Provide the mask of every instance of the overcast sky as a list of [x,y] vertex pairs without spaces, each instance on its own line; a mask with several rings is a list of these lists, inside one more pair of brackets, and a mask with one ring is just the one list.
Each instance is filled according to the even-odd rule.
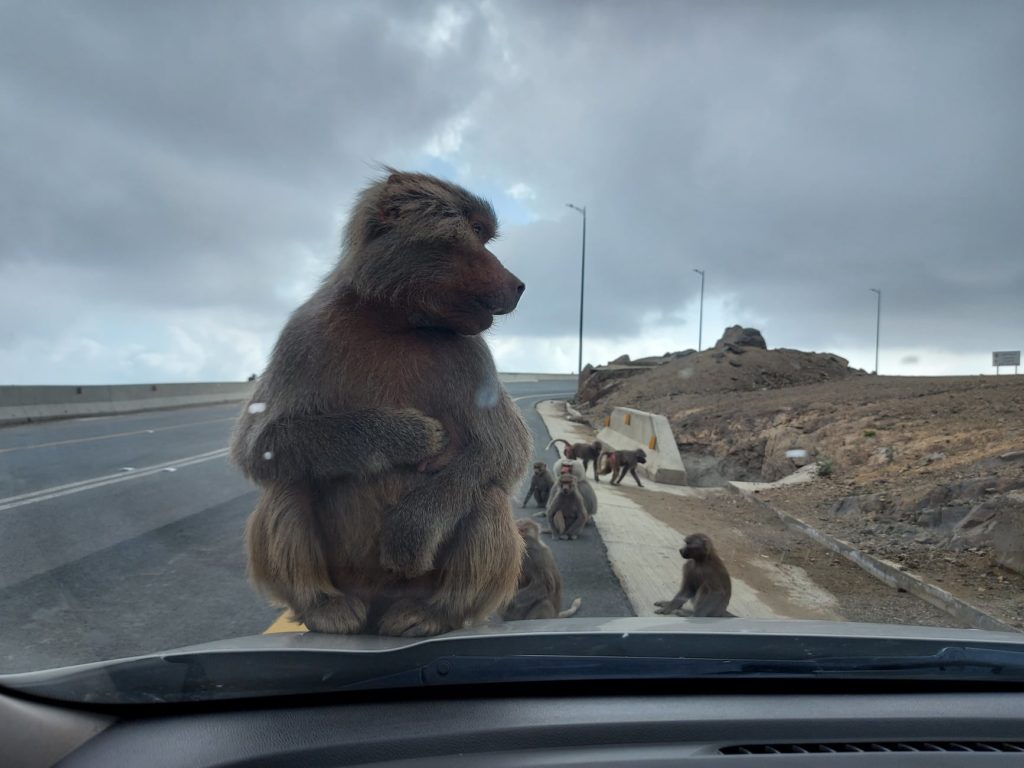
[[568,371],[576,368],[581,219],[565,202],[588,206],[585,362],[603,362],[625,352],[635,357],[697,346],[700,277],[691,270],[706,269],[704,344],[713,343],[727,324],[755,325],[771,346],[838,352],[858,367],[874,368],[875,287],[882,288],[882,373],[990,373],[991,351],[1024,347],[1024,2],[1004,2],[523,2],[177,2],[0,0],[0,384],[232,380],[261,370],[281,325],[337,258],[339,231],[354,195],[383,163],[450,177],[493,201],[504,226],[494,250],[529,286],[518,311],[488,333],[500,370]]

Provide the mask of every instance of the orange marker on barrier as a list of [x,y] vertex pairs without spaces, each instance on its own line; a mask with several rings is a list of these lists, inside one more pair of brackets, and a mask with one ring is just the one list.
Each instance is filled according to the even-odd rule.
[[625,414],[624,415],[624,424],[626,425],[630,425],[631,421],[631,414],[627,413]]
[[657,436],[652,436],[649,441],[648,446],[650,450],[656,450],[657,442]]

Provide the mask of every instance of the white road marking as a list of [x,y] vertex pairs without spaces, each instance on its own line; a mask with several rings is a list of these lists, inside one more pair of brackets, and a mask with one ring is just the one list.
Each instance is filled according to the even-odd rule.
[[81,443],[147,434],[154,434],[160,432],[225,421],[233,421],[238,417],[232,416],[171,425],[150,429],[145,429],[109,434],[97,435],[29,445],[0,448],[0,453],[5,453]]
[[[160,472],[174,472],[180,468],[207,461],[225,457],[228,453],[228,447],[135,470],[128,467],[121,468],[118,474],[104,476],[53,487],[6,498],[0,500],[0,512],[29,504],[36,503],[76,493],[151,475]],[[524,395],[513,398],[514,402],[530,398],[546,398],[564,396],[564,393],[541,393]],[[100,437],[84,439],[104,439]]]
[[6,498],[0,500],[0,512],[22,506],[135,479],[161,472],[169,468],[173,470],[224,457],[228,454],[228,448],[223,448],[158,464],[128,472],[123,470],[119,473],[76,482]]

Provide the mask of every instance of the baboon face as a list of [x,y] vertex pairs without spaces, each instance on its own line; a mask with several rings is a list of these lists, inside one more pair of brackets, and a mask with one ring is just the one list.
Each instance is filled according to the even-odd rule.
[[497,235],[497,220],[490,204],[459,186],[428,175],[397,172],[366,190],[360,198],[345,238],[358,255],[358,263],[347,265],[352,275],[352,286],[361,297],[404,311],[412,326],[444,329],[473,336],[492,326],[493,317],[514,311],[526,286],[502,265],[485,244]]
[[684,559],[688,559],[701,560],[705,558],[710,548],[710,543],[707,537],[702,534],[693,534],[686,537],[684,545],[679,551],[681,555]]
[[560,488],[560,492],[567,495],[572,494],[576,489],[577,485],[575,476],[571,474],[564,474],[559,478]]
[[534,474],[538,476],[542,476],[545,472],[546,468],[546,464],[542,462],[536,462],[533,466]]
[[645,450],[641,449],[636,449],[636,458],[638,463],[645,464],[647,461]]
[[519,533],[524,539],[539,539],[540,527],[538,523],[530,519],[526,518],[527,519],[518,519],[516,522],[516,526]]

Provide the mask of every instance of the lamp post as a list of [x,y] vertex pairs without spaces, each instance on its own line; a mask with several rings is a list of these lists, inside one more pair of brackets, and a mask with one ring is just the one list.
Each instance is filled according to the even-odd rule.
[[704,270],[698,269],[692,270],[701,276],[701,284],[699,312],[699,329],[698,346],[697,351],[700,352],[702,344],[702,329],[703,307],[704,292],[705,274]]
[[869,290],[877,294],[876,325],[876,338],[875,361],[875,375],[878,375],[879,367],[879,352],[880,330],[880,317],[881,295],[881,290],[876,288],[872,288]]
[[582,374],[582,354],[583,334],[584,300],[585,262],[586,234],[586,206],[580,207],[568,202],[566,205],[581,214],[583,218],[582,227],[581,275],[579,321],[578,363],[577,372],[578,376]]

